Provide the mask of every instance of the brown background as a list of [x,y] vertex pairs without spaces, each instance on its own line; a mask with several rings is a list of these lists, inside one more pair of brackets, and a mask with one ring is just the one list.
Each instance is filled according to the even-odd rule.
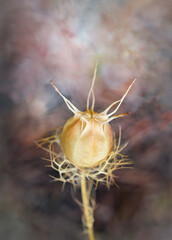
[[112,122],[112,126],[117,138],[119,123],[122,128],[122,143],[129,142],[124,152],[133,160],[133,169],[121,170],[114,174],[118,176],[116,180],[120,188],[113,186],[109,191],[102,185],[97,190],[97,206],[95,212],[95,228],[97,239],[117,240],[168,240],[172,238],[172,136],[172,13],[172,2],[168,0],[132,0],[128,1],[120,0],[74,0],[69,1],[41,0],[6,1],[0,0],[0,43],[1,47],[0,62],[0,155],[0,239],[7,240],[50,240],[83,239],[80,209],[71,197],[70,185],[66,185],[63,193],[61,183],[53,183],[48,174],[57,174],[50,169],[44,167],[44,163],[40,158],[45,156],[45,152],[36,148],[33,141],[52,134],[55,128],[63,125],[68,118],[72,115],[60,98],[49,83],[51,78],[62,92],[81,110],[85,109],[87,96],[91,82],[95,58],[99,55],[99,66],[95,88],[96,100],[96,110],[101,111],[114,101],[120,98],[134,78],[138,79],[118,113],[131,112],[128,117]]

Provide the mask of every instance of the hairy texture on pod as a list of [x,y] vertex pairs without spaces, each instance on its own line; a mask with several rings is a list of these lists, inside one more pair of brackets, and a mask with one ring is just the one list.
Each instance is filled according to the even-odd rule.
[[86,168],[94,167],[107,157],[111,151],[113,146],[113,135],[111,127],[108,123],[102,124],[96,117],[96,115],[91,116],[88,112],[87,114],[77,114],[68,120],[64,126],[61,136],[61,146],[63,151],[69,160],[75,165],[82,168],[88,167]]

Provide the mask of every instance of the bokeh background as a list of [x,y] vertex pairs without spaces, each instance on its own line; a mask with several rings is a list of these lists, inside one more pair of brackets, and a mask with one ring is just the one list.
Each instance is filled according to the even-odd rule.
[[130,112],[130,116],[111,122],[117,138],[120,124],[122,129],[122,144],[129,142],[124,152],[129,155],[133,162],[133,169],[126,169],[115,172],[118,188],[114,186],[108,191],[105,186],[99,186],[96,192],[97,204],[95,211],[95,230],[97,239],[117,240],[167,240],[172,239],[172,13],[172,2],[168,0],[32,0],[0,0],[0,112],[0,239],[5,240],[72,240],[83,239],[80,209],[71,196],[71,187],[67,184],[62,192],[62,183],[52,182],[49,174],[56,175],[51,169],[44,167],[45,163],[40,157],[45,157],[46,153],[35,146],[34,141],[52,134],[58,126],[62,126],[72,114],[49,83],[51,79],[65,95],[81,110],[85,109],[87,96],[91,82],[95,60],[99,56],[99,65],[95,88],[96,100],[96,110],[100,111],[104,109],[111,103],[121,97],[133,79],[138,79],[118,112]]

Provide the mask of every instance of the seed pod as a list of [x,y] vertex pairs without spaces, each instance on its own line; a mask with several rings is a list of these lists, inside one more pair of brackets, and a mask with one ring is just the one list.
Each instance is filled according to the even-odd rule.
[[91,113],[87,112],[83,114],[77,114],[68,120],[64,126],[61,137],[61,146],[63,151],[69,160],[75,165],[79,167],[93,167],[97,165],[108,156],[112,149],[113,145],[113,135],[111,127],[108,123],[102,124],[97,118],[97,114],[91,116]]
[[[100,182],[107,185],[108,188],[113,184],[117,185],[114,179],[114,171],[131,164],[127,156],[126,156],[121,153],[126,145],[120,147],[121,139],[121,129],[119,132],[119,137],[118,141],[114,140],[113,132],[109,124],[109,122],[117,118],[127,115],[129,113],[125,113],[118,115],[114,115],[118,110],[124,99],[135,81],[133,81],[121,99],[113,103],[102,112],[97,114],[94,110],[95,98],[93,89],[95,81],[97,68],[97,61],[96,63],[92,83],[87,100],[87,107],[85,112],[78,110],[57,88],[51,80],[51,84],[64,100],[68,108],[73,112],[74,116],[69,119],[65,124],[61,133],[61,128],[57,128],[55,135],[40,140],[37,145],[48,152],[50,155],[50,159],[44,159],[51,163],[46,167],[51,167],[59,173],[57,177],[51,176],[54,180],[63,182],[63,186],[67,182],[76,186],[80,185],[81,189],[82,201],[83,204],[79,203],[83,210],[83,222],[90,240],[94,240],[93,223],[94,222],[93,211],[95,204],[94,198],[92,198],[92,187],[94,183],[96,188]],[[62,151],[59,153],[55,151],[56,147],[56,144],[60,144]],[[109,113],[110,109],[117,104],[117,107],[113,111]],[[92,102],[91,107],[89,106],[90,98],[92,96]]]
[[[97,68],[97,61],[96,63],[92,84],[88,95],[87,102],[87,108],[85,112],[82,112],[75,107],[69,100],[65,98],[62,94],[57,88],[51,80],[51,83],[57,92],[61,95],[69,109],[74,113],[74,116],[67,121],[64,125],[60,140],[60,144],[63,152],[69,161],[74,165],[79,168],[90,168],[95,167],[102,161],[108,157],[112,150],[113,144],[113,133],[111,128],[109,122],[119,117],[123,117],[129,113],[125,113],[118,115],[114,115],[117,111],[122,103],[128,92],[135,81],[135,79],[125,93],[121,99],[111,104],[107,109],[100,113],[94,112],[95,98],[93,89],[95,81]],[[115,110],[110,113],[108,113],[111,108],[118,103],[118,104]],[[89,106],[90,96],[92,96],[92,105],[90,109]]]

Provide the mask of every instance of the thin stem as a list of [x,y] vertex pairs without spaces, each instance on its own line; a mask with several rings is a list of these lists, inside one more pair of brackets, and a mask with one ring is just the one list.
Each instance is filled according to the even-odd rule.
[[93,229],[93,219],[94,221],[92,207],[90,206],[90,202],[89,195],[90,197],[89,191],[87,187],[86,179],[84,175],[81,175],[81,190],[83,206],[84,219],[86,223],[86,225],[88,232],[89,240],[95,240]]

